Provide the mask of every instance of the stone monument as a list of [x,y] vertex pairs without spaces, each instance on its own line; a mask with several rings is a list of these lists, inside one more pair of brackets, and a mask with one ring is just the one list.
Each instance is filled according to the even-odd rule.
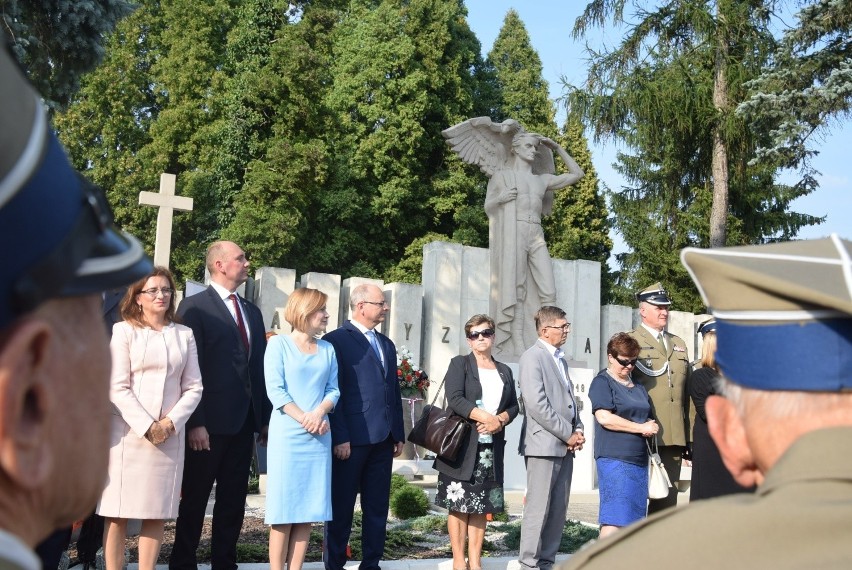
[[[489,313],[495,320],[498,332],[495,354],[503,360],[514,360],[537,339],[532,316],[542,305],[557,304],[556,285],[551,261],[541,226],[541,218],[551,213],[555,191],[576,183],[585,175],[574,159],[554,141],[539,134],[528,132],[515,120],[509,119],[497,124],[487,117],[476,117],[446,129],[442,133],[454,152],[464,161],[477,166],[489,177],[484,207],[489,219],[490,294]],[[567,166],[567,173],[555,175],[554,151]]]

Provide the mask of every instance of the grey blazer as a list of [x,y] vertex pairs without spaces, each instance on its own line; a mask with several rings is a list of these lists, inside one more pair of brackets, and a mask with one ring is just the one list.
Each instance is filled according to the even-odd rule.
[[525,412],[519,446],[519,454],[526,456],[549,457],[564,457],[568,452],[567,441],[577,429],[583,429],[583,425],[576,410],[576,405],[573,395],[573,386],[569,377],[570,390],[565,386],[555,360],[539,340],[522,354],[519,361],[519,384]]

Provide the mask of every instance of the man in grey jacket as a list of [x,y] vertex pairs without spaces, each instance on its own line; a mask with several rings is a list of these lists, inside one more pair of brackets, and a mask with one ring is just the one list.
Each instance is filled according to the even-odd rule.
[[527,472],[527,492],[522,523],[519,560],[522,567],[550,569],[554,563],[566,517],[573,467],[574,452],[581,450],[585,441],[582,425],[573,394],[573,387],[561,347],[566,342],[570,327],[563,310],[553,306],[544,306],[535,314],[535,324],[539,339],[523,353],[519,362],[519,383],[525,411],[518,453],[524,456]]

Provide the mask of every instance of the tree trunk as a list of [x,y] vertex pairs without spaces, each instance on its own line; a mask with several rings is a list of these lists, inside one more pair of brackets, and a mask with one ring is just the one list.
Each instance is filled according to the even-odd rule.
[[728,113],[728,96],[725,70],[728,54],[727,45],[727,27],[724,16],[720,13],[720,9],[717,4],[717,48],[714,69],[714,83],[713,98],[714,106],[717,112],[717,120],[713,132],[712,170],[713,188],[713,195],[710,219],[710,247],[725,247],[726,238],[728,203],[728,156],[723,124]]

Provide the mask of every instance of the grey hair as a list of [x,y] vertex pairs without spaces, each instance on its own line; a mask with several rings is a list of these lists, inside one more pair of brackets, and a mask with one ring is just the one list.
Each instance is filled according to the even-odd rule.
[[818,417],[825,414],[831,410],[841,408],[852,411],[852,393],[791,391],[771,391],[746,388],[721,375],[718,380],[721,395],[732,403],[740,417],[746,418],[750,410],[757,409],[779,422],[790,421],[796,421],[803,417]]
[[548,325],[559,319],[565,318],[566,312],[560,308],[555,306],[543,306],[535,314],[534,319],[537,332],[540,332],[543,326]]

